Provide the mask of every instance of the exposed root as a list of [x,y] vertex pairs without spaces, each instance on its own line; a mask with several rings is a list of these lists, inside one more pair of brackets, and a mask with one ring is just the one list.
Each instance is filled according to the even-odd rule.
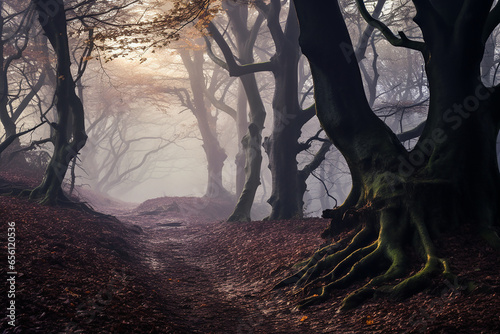
[[111,215],[102,213],[94,210],[88,203],[84,202],[76,201],[68,197],[63,193],[59,192],[55,198],[56,199],[52,199],[47,195],[42,196],[40,191],[36,189],[32,190],[25,189],[23,190],[18,189],[20,190],[11,194],[37,201],[39,204],[44,205],[58,206],[66,208],[78,210],[94,216],[118,222],[119,220],[115,217]]
[[316,304],[323,301],[327,300],[331,292],[335,289],[344,288],[350,285],[354,281],[366,277],[374,266],[376,266],[381,257],[381,248],[377,248],[369,254],[358,261],[352,266],[349,272],[342,277],[333,281],[322,288],[321,295],[311,297],[306,299],[299,304],[299,308],[302,308]]
[[[298,308],[303,308],[326,301],[335,289],[345,288],[356,282],[367,278],[371,278],[364,286],[347,296],[341,304],[341,310],[346,310],[357,306],[373,296],[386,295],[397,298],[407,297],[427,287],[432,277],[440,274],[451,280],[455,279],[446,260],[436,257],[436,252],[427,227],[421,208],[413,202],[411,207],[402,208],[399,206],[390,208],[386,207],[380,211],[378,226],[366,225],[357,233],[343,249],[339,249],[339,245],[346,243],[341,241],[319,250],[308,260],[304,267],[295,274],[278,283],[275,288],[293,284],[302,292],[315,294],[299,302]],[[414,248],[422,252],[424,263],[423,268],[418,272],[395,285],[391,282],[404,277],[407,273],[408,258],[404,247],[411,239],[413,235]],[[378,238],[373,237],[378,231]],[[319,285],[321,292],[317,291]]]
[[394,298],[401,299],[406,298],[417,292],[422,290],[430,284],[430,279],[437,274],[442,273],[447,279],[454,279],[454,277],[449,270],[449,267],[445,260],[429,255],[427,261],[424,267],[417,273],[402,281],[402,282],[391,288],[390,293]]
[[369,226],[365,226],[355,235],[347,246],[341,250],[339,250],[346,241],[342,240],[333,244],[322,248],[315,252],[311,258],[304,263],[306,263],[301,270],[278,283],[274,288],[275,289],[294,284],[299,285],[304,285],[317,277],[326,269],[334,265],[336,265],[350,255],[359,248],[364,246],[368,243],[370,239],[373,239],[374,231],[373,227]]
[[284,279],[275,285],[273,289],[276,289],[293,284],[295,284],[300,280],[305,277],[311,277],[314,271],[319,269],[322,265],[321,263],[323,258],[328,255],[336,253],[341,246],[341,242],[340,242],[324,247],[315,252],[311,258],[303,262],[304,265],[303,268],[296,273]]
[[365,247],[359,249],[355,251],[349,255],[337,265],[336,265],[332,271],[325,276],[334,279],[338,277],[341,277],[342,273],[346,272],[356,264],[360,262],[369,256],[378,256],[380,252],[376,252],[377,248],[377,242],[373,242],[373,243]]

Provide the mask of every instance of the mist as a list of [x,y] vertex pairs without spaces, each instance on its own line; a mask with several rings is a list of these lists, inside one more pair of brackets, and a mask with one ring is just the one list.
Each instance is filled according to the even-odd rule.
[[56,0],[0,1],[0,229],[5,291],[0,292],[0,333],[384,333],[498,333],[500,245],[500,1],[281,0],[189,0]]

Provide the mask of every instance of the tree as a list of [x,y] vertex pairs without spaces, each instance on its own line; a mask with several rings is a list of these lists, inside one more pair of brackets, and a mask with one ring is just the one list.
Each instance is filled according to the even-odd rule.
[[[249,71],[239,76],[241,82],[239,107],[237,111],[237,127],[241,145],[239,154],[236,161],[239,172],[237,179],[237,193],[239,197],[234,210],[227,221],[249,221],[252,207],[258,187],[261,183],[262,146],[262,136],[266,115],[265,107],[260,94],[258,85],[254,71]],[[263,21],[263,16],[259,14],[248,29],[249,14],[247,6],[232,4],[228,1],[224,1],[223,4],[229,17],[232,30],[235,36],[235,42],[240,63],[244,65],[252,64],[254,60],[253,51],[258,34]],[[237,67],[233,54],[229,46],[213,22],[210,22],[207,29],[221,49],[226,59],[226,63],[216,58],[211,49],[211,44],[207,38],[207,43],[209,54],[216,63],[230,72]],[[246,96],[249,108],[249,123],[246,114],[246,101],[244,108],[242,98],[243,91]],[[241,185],[241,167],[244,158],[244,181]],[[241,136],[245,130],[245,135]]]
[[[349,163],[353,183],[351,192],[342,206],[327,213],[333,220],[323,236],[332,238],[342,227],[358,225],[359,229],[354,237],[334,243],[318,251],[298,273],[280,282],[277,287],[294,283],[309,289],[320,283],[324,284],[319,293],[303,300],[301,307],[325,301],[333,289],[346,287],[359,279],[370,278],[368,283],[344,299],[342,309],[352,308],[375,294],[386,294],[397,297],[406,297],[426,287],[433,276],[440,275],[450,279],[454,278],[447,260],[439,257],[433,240],[443,233],[457,232],[461,226],[467,226],[484,237],[495,249],[500,249],[500,240],[497,233],[500,221],[500,178],[496,154],[496,140],[500,126],[500,91],[497,86],[487,87],[481,82],[480,69],[486,41],[500,20],[500,4],[493,7],[493,0],[478,2],[463,0],[447,1],[412,0],[416,11],[414,20],[422,32],[423,40],[412,40],[401,31],[397,37],[385,24],[370,15],[363,1],[357,0],[358,9],[368,24],[380,30],[392,45],[417,50],[422,54],[429,84],[430,100],[427,121],[416,146],[408,152],[395,135],[371,110],[365,96],[358,64],[344,50],[352,50],[352,43],[337,1],[315,1],[295,0],[300,26],[300,45],[310,64],[314,80],[317,115],[325,131]],[[415,274],[407,276],[411,250],[421,257],[422,269]],[[396,284],[390,284],[399,277],[404,279]]]
[[[12,152],[20,149],[21,143],[19,139],[22,135],[29,133],[38,128],[41,124],[25,129],[18,129],[18,122],[27,112],[36,96],[44,84],[47,70],[47,63],[41,59],[43,51],[36,50],[40,45],[33,28],[34,24],[34,7],[17,4],[7,4],[1,1],[0,6],[0,118],[4,131],[4,139],[0,146],[0,154],[7,149]],[[6,160],[11,161],[3,158],[2,163]]]
[[[200,24],[209,19],[218,10],[216,5],[214,9],[209,8],[212,1],[208,0],[187,1],[175,1],[171,9],[164,11],[162,4],[169,8],[172,3],[168,1],[159,1],[153,6],[146,4],[142,7],[135,7],[131,12],[132,17],[139,8],[143,9],[141,17],[122,22],[96,34],[96,47],[103,52],[105,60],[112,60],[122,56],[140,57],[141,63],[147,60],[146,51],[151,50],[150,56],[161,48],[180,38],[180,30],[203,14]],[[222,171],[227,155],[218,141],[216,127],[217,118],[210,114],[210,104],[226,112],[230,109],[219,100],[207,93],[203,71],[204,55],[202,50],[193,50],[184,49],[179,52],[188,73],[192,94],[184,87],[171,89],[163,87],[163,93],[177,96],[184,106],[191,110],[197,121],[208,163],[208,183],[206,193],[207,197],[217,197],[230,198],[230,193],[223,187],[222,178]],[[229,113],[236,113],[232,109]]]
[[42,204],[55,204],[65,197],[62,192],[61,186],[69,164],[85,144],[87,137],[85,131],[83,106],[75,91],[75,83],[71,71],[71,61],[64,4],[56,1],[48,0],[33,0],[39,17],[39,21],[56,55],[57,60],[56,73],[56,88],[55,92],[57,115],[57,123],[52,123],[54,152],[41,184],[30,193],[30,198],[39,199]]
[[184,65],[188,73],[192,96],[184,89],[174,89],[173,93],[177,94],[179,98],[193,114],[196,118],[198,126],[203,142],[203,148],[206,153],[208,174],[207,187],[205,195],[210,198],[223,198],[227,199],[231,197],[230,193],[224,188],[222,181],[222,170],[227,156],[224,150],[220,145],[217,136],[216,126],[217,118],[210,113],[210,106],[205,96],[205,80],[203,72],[204,56],[204,50],[200,49],[190,50],[186,48],[180,48],[179,53]]
[[[236,108],[235,120],[238,139],[238,152],[235,158],[236,172],[236,197],[239,198],[243,191],[246,185],[245,195],[239,203],[239,207],[244,207],[245,215],[250,215],[250,210],[253,200],[251,194],[258,186],[257,182],[245,182],[245,166],[246,160],[245,155],[247,150],[243,149],[243,140],[246,146],[250,135],[247,130],[249,125],[247,113],[247,106],[250,106],[250,117],[254,120],[254,124],[258,126],[265,121],[265,109],[259,95],[257,82],[254,74],[249,74],[239,78]],[[231,30],[234,37],[233,43],[236,49],[236,52],[241,63],[246,64],[252,63],[254,58],[253,53],[255,42],[263,21],[263,15],[257,15],[255,21],[251,22],[251,14],[248,7],[231,1],[222,1],[222,6],[227,15],[228,20],[227,26],[231,28],[226,30],[226,34]],[[248,178],[247,181],[254,180],[258,180],[260,171],[256,163],[249,163],[247,170],[253,176]],[[207,39],[207,46],[210,47],[210,43]],[[255,170],[251,169],[254,165]]]
[[93,96],[100,94],[102,103],[95,108],[94,115],[87,113],[87,131],[89,139],[86,145],[82,150],[82,156],[80,166],[84,174],[79,176],[84,179],[88,179],[91,187],[95,191],[109,195],[118,188],[121,193],[128,192],[145,180],[153,177],[155,164],[161,160],[158,154],[177,141],[179,134],[168,139],[153,134],[143,135],[144,129],[156,123],[152,121],[144,124],[144,117],[138,118],[136,114],[129,112],[130,107],[120,101],[124,99],[119,97],[114,90],[104,88]]
[[[120,11],[130,5],[138,2],[138,0],[102,1],[97,4],[93,1],[34,0],[32,0],[42,31],[50,43],[55,54],[56,64],[56,74],[53,79],[55,87],[54,102],[56,109],[56,116],[54,121],[50,122],[51,130],[51,137],[47,140],[53,144],[54,150],[41,184],[30,192],[30,198],[39,200],[42,204],[55,204],[68,201],[62,190],[62,185],[70,162],[76,158],[81,148],[85,145],[87,138],[85,130],[85,116],[82,102],[75,91],[76,83],[81,77],[91,56],[95,41],[94,32],[94,27],[99,26],[103,29],[111,20],[116,20]],[[73,21],[80,23],[80,27],[75,30],[89,35],[85,40],[76,76],[71,72],[71,64],[72,58],[69,45],[68,24]],[[120,24],[111,22],[112,26],[120,26]],[[92,22],[91,26],[87,22]],[[68,18],[67,13],[71,14]]]
[[[297,166],[297,157],[299,153],[309,148],[312,141],[299,142],[303,127],[314,115],[314,106],[303,109],[300,103],[299,88],[299,61],[301,56],[298,41],[298,25],[296,15],[292,4],[287,12],[281,10],[285,3],[272,0],[268,4],[262,1],[254,1],[255,5],[259,10],[251,29],[247,29],[248,9],[237,9],[235,5],[226,4],[227,12],[237,41],[238,57],[234,55],[228,43],[212,21],[208,26],[208,31],[219,47],[225,59],[225,63],[212,54],[213,60],[229,71],[229,75],[240,77],[249,101],[251,120],[248,133],[243,140],[247,155],[246,167],[247,173],[245,188],[229,221],[250,220],[249,210],[254,199],[256,189],[260,184],[260,166],[261,160],[260,145],[265,114],[257,85],[247,81],[255,79],[255,72],[270,71],[274,75],[273,116],[273,124],[271,136],[264,138],[263,145],[269,158],[269,166],[272,176],[272,192],[268,202],[273,207],[269,219],[286,219],[303,216],[303,197],[306,190],[306,181],[313,170],[319,166],[331,144],[326,142],[309,163],[300,171]],[[271,36],[274,53],[265,56],[270,60],[255,62],[253,55],[255,43],[264,18]],[[286,13],[285,28],[280,27],[281,13]],[[316,135],[313,139],[320,139]]]

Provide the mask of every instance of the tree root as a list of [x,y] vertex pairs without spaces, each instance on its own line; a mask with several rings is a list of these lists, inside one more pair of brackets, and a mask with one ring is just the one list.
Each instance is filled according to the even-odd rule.
[[[348,287],[355,282],[368,278],[368,283],[347,296],[341,304],[340,310],[352,309],[373,296],[390,296],[396,298],[406,298],[428,286],[432,277],[440,274],[451,280],[457,279],[452,275],[447,261],[437,257],[421,208],[414,203],[410,207],[403,208],[397,207],[382,209],[379,213],[377,229],[373,224],[366,224],[342,249],[341,246],[346,244],[346,240],[342,240],[321,249],[316,252],[297,273],[284,279],[276,285],[274,289],[294,284],[299,293],[314,294],[300,302],[298,307],[303,308],[326,301],[334,290]],[[408,255],[404,247],[408,242],[413,236],[414,248],[421,251],[424,262],[421,270],[396,284],[392,282],[404,277],[408,270]]]
[[273,289],[276,289],[293,284],[299,285],[303,285],[308,282],[317,277],[327,268],[333,264],[344,259],[354,251],[367,243],[367,240],[372,238],[374,234],[374,228],[367,226],[365,226],[356,234],[345,248],[341,249],[342,245],[346,242],[342,240],[330,245],[322,248],[315,252],[311,258],[305,261],[303,268],[296,273],[286,278],[277,284]]
[[101,218],[108,219],[112,221],[119,222],[119,221],[115,216],[99,212],[94,209],[90,204],[69,198],[64,193],[60,193],[56,196],[55,200],[49,200],[50,196],[46,195],[42,195],[40,191],[38,191],[36,187],[34,190],[16,188],[16,190],[7,195],[23,197],[28,199],[37,201],[40,205],[58,206],[66,208],[73,209]]

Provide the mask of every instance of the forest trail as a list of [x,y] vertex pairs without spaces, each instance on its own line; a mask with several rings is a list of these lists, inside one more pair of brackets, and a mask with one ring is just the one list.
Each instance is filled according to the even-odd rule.
[[[190,203],[181,198],[175,199],[164,198],[167,202],[161,205],[140,206],[127,214],[117,215],[120,220],[141,226],[144,232],[140,237],[144,247],[141,256],[149,270],[150,284],[168,299],[177,301],[182,321],[188,332],[199,333],[422,333],[434,330],[438,333],[468,333],[495,303],[495,293],[466,297],[462,292],[446,285],[439,285],[438,291],[431,294],[421,294],[409,303],[386,300],[373,301],[349,312],[337,313],[337,309],[343,297],[351,291],[341,290],[327,303],[299,311],[293,306],[302,296],[287,289],[275,291],[270,290],[280,278],[292,272],[291,266],[309,256],[323,242],[318,236],[328,222],[322,219],[307,219],[287,221],[239,223],[227,223],[220,218],[225,214],[223,208],[214,209],[211,205],[197,207],[195,211],[186,210]],[[492,275],[486,267],[481,270],[493,286],[498,285],[498,275]],[[499,328],[492,321],[500,323],[498,315],[493,315],[480,326]],[[449,244],[455,253],[460,243],[454,240]],[[464,313],[468,305],[478,305],[477,309],[469,309]],[[493,254],[488,254],[488,262],[492,263]],[[467,241],[468,246],[475,246],[475,242]],[[490,330],[480,330],[485,334]],[[467,315],[458,317],[458,313]]]
[[[293,271],[294,264],[310,256],[323,241],[318,235],[329,224],[327,220],[316,218],[275,221],[254,221],[246,223],[226,223],[214,214],[225,214],[222,206],[205,206],[194,198],[165,198],[148,201],[135,208],[131,206],[110,208],[107,212],[116,215],[120,220],[85,213],[78,210],[41,206],[31,201],[14,197],[0,196],[0,218],[16,223],[16,265],[19,275],[16,285],[16,327],[9,326],[6,317],[0,317],[0,332],[7,333],[300,333],[498,333],[500,321],[498,296],[500,292],[499,257],[479,240],[466,235],[445,239],[442,244],[443,256],[450,259],[454,271],[461,273],[460,282],[472,282],[476,288],[469,294],[460,287],[436,281],[433,288],[404,301],[376,298],[353,310],[337,313],[341,300],[353,289],[339,290],[326,303],[298,311],[293,308],[303,296],[287,288],[271,292],[274,284]],[[7,305],[7,294],[0,294],[0,305]],[[0,233],[6,233],[6,225],[2,224]]]
[[218,333],[245,333],[243,327],[253,318],[263,318],[261,312],[243,308],[240,299],[242,291],[235,291],[224,287],[222,283],[230,279],[222,266],[214,258],[212,254],[204,252],[206,248],[203,244],[205,240],[203,232],[207,227],[199,223],[166,219],[160,215],[132,215],[118,218],[124,221],[129,221],[141,226],[144,232],[142,239],[144,247],[141,255],[152,279],[161,294],[170,296],[175,295],[175,299],[178,303],[177,307],[181,309],[185,323],[193,332],[205,333],[209,332]]
[[175,300],[187,331],[195,333],[275,333],[284,332],[288,333],[309,331],[307,324],[295,329],[286,322],[272,316],[272,310],[262,295],[269,294],[268,289],[258,282],[250,283],[243,283],[237,272],[220,255],[213,232],[222,222],[218,222],[182,217],[172,218],[170,214],[156,210],[144,212],[135,209],[127,214],[116,215],[120,220],[140,226],[144,233],[140,236],[143,247],[140,255],[149,271],[147,275],[152,279],[150,285],[156,286],[159,293],[170,300]]

